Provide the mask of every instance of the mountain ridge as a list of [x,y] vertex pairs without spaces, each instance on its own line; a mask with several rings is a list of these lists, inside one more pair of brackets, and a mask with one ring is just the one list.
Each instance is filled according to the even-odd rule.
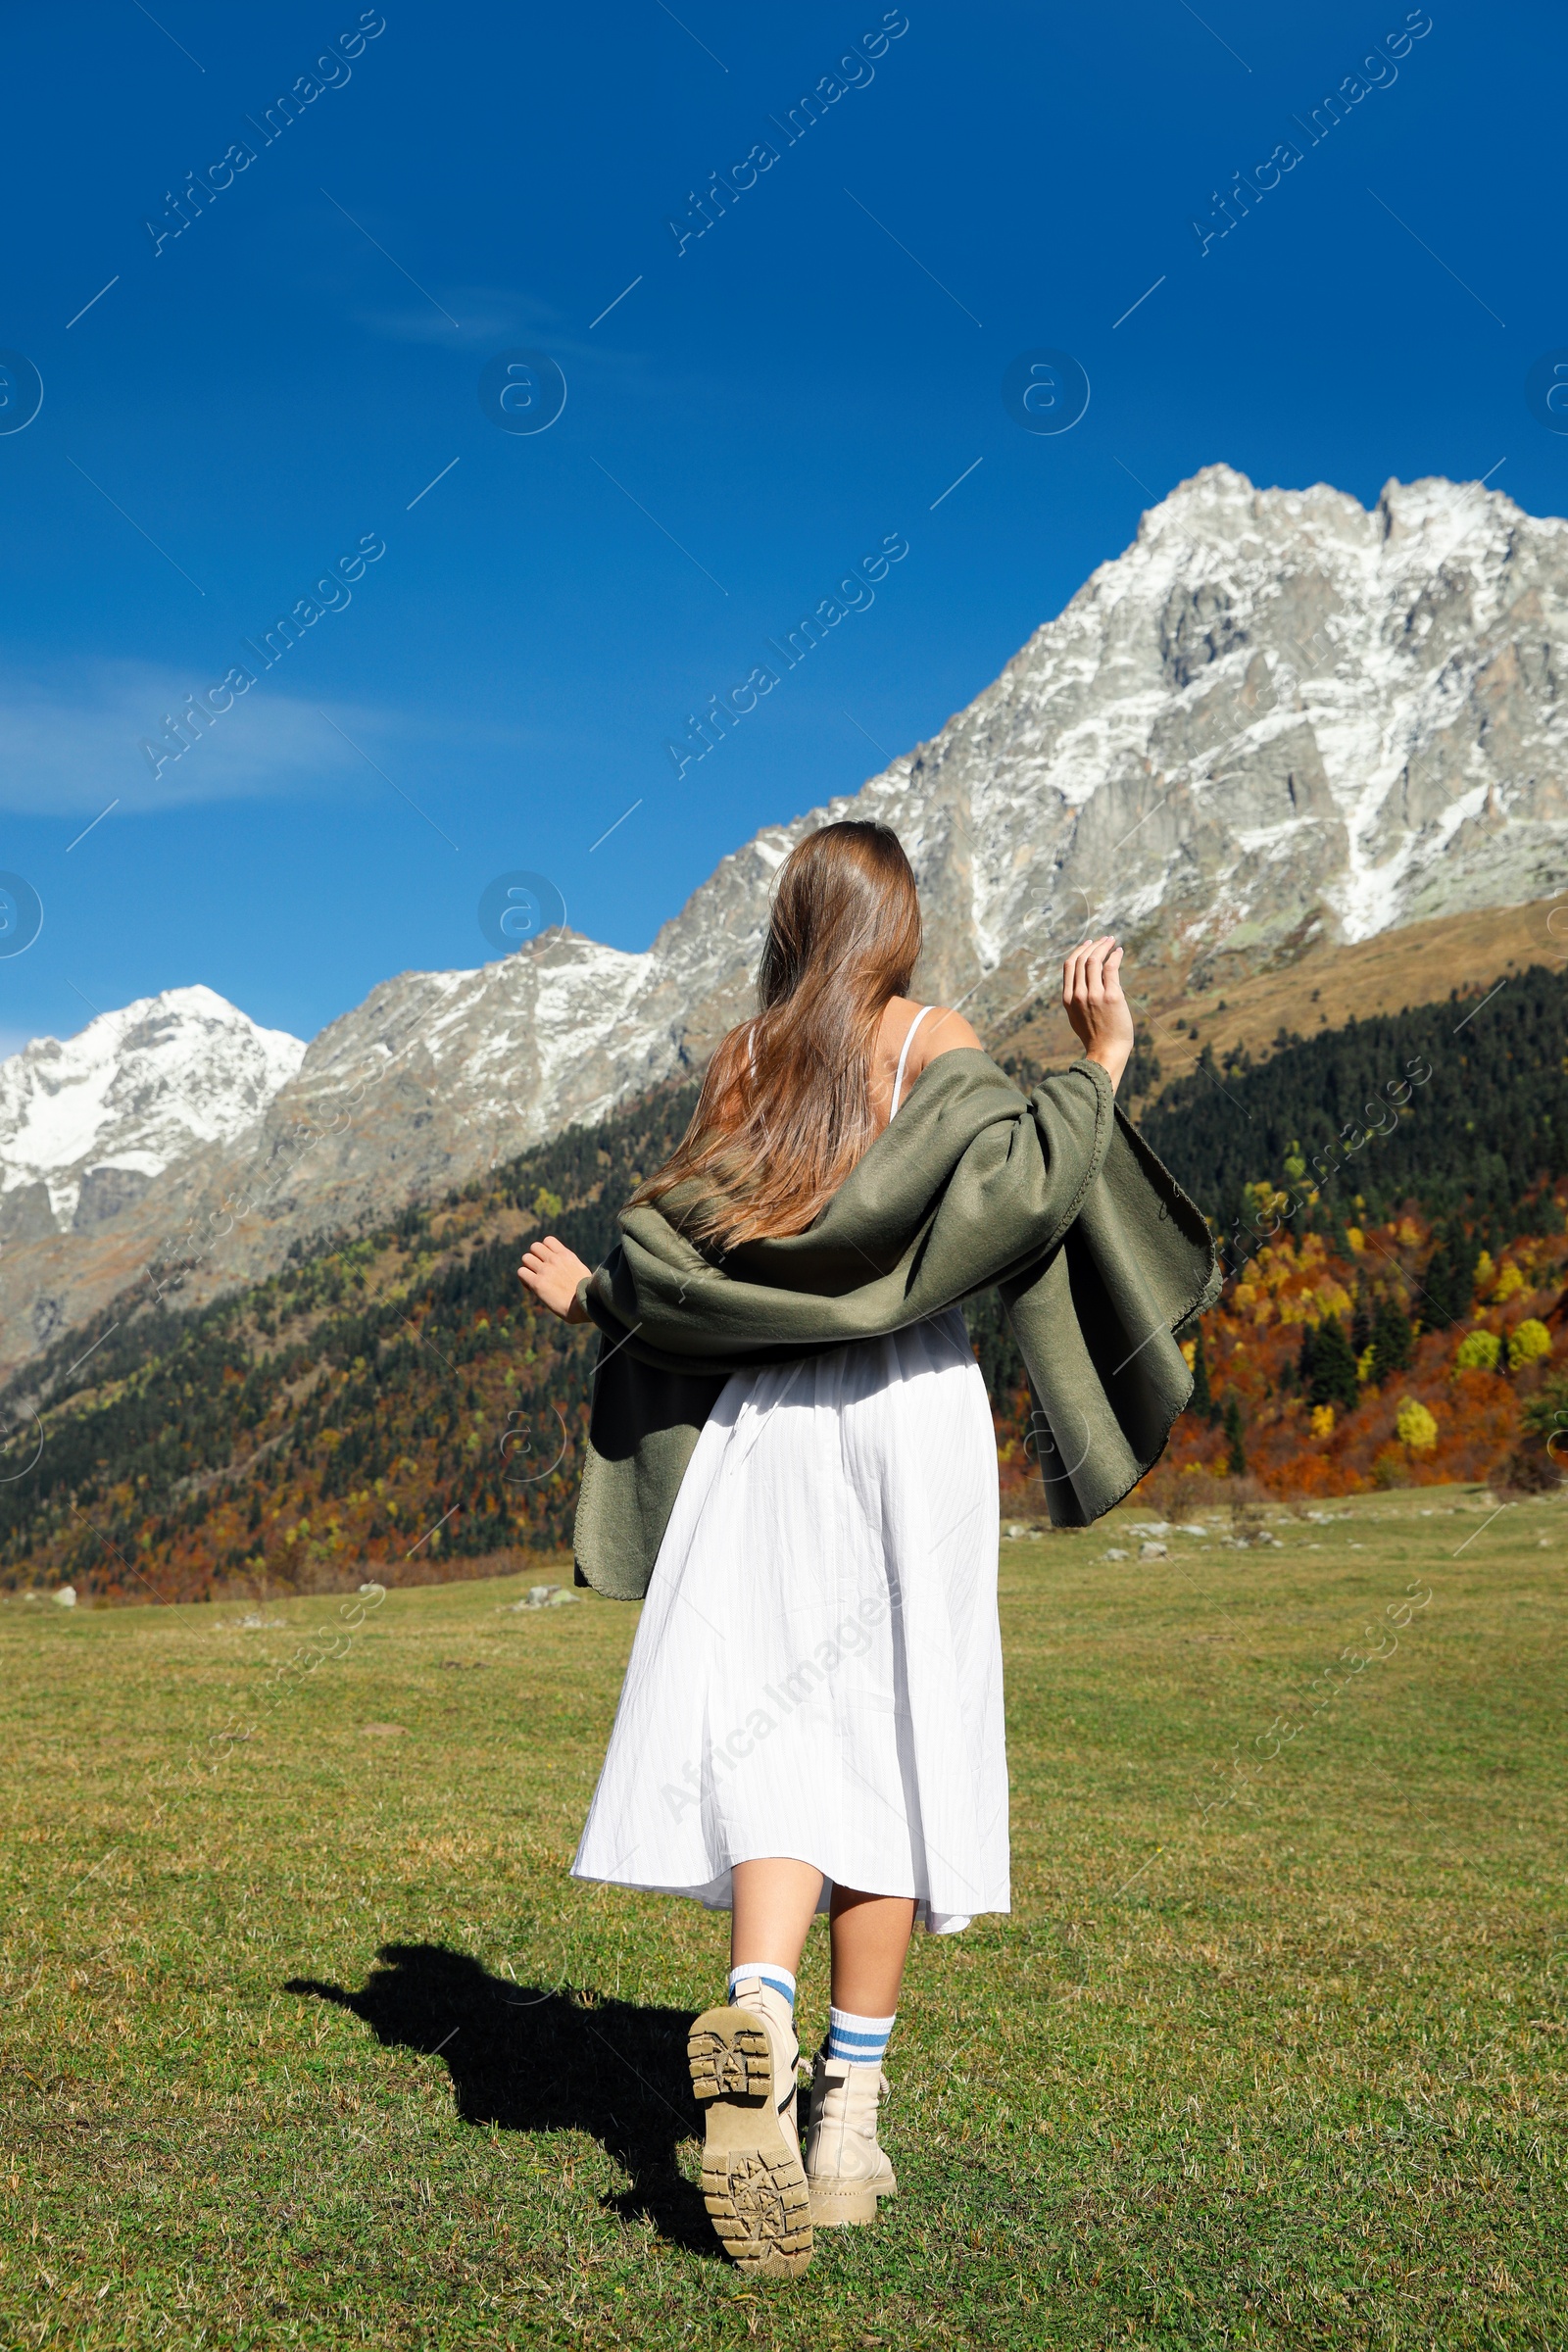
[[177,1160],[202,1144],[228,1142],[244,1132],[299,1068],[307,1050],[304,1041],[261,1025],[205,985],[173,988],[101,1014],[67,1041],[41,1036],[0,1064],[0,1241],[37,1239],[46,1231],[88,1231],[108,1222]]
[[[0,1583],[68,1577],[83,1595],[172,1599],[450,1573],[453,1559],[504,1568],[567,1544],[590,1404],[596,1334],[537,1312],[514,1273],[524,1238],[546,1226],[591,1263],[617,1238],[616,1211],[685,1125],[696,1088],[670,1080],[594,1128],[579,1127],[367,1234],[329,1236],[255,1285],[186,1315],[119,1301],[13,1382],[0,1422]],[[1280,1492],[1354,1493],[1367,1484],[1497,1476],[1567,1380],[1568,1074],[1552,1051],[1568,1020],[1568,975],[1535,964],[1511,985],[1289,1041],[1265,1068],[1231,1071],[1220,1090],[1201,1066],[1163,1089],[1143,1132],[1227,1236],[1226,1258],[1240,1277],[1186,1340],[1204,1375],[1157,1477],[1174,1504],[1186,1467],[1223,1477],[1235,1449]],[[966,1303],[970,1334],[989,1387],[1006,1504],[1043,1511],[1025,1372],[994,1291]],[[1334,1342],[1304,1387],[1301,1369],[1330,1319],[1337,1319],[1338,1384],[1326,1390]],[[1432,1426],[1412,1445],[1398,1427],[1413,1396]],[[1539,1447],[1529,1472],[1544,1488],[1557,1477]],[[1004,1065],[1023,1088],[1039,1075],[1007,1055]]]
[[[777,867],[805,831],[852,813],[895,825],[919,880],[928,937],[917,991],[966,1007],[982,1034],[999,1039],[1051,984],[1059,957],[1088,927],[1118,929],[1156,1006],[1410,923],[1544,899],[1568,882],[1568,761],[1561,645],[1568,626],[1568,522],[1530,516],[1484,483],[1390,482],[1373,510],[1332,487],[1258,490],[1228,466],[1211,466],[1176,488],[962,711],[858,790],[759,833],[725,857],[643,953],[629,953],[559,931],[477,972],[399,974],[325,1028],[244,1135],[198,1145],[94,1234],[41,1236],[0,1258],[0,1365],[12,1363],[122,1289],[137,1269],[195,1253],[185,1297],[257,1277],[305,1238],[438,1192],[664,1079],[695,1071],[746,1005]],[[222,1256],[202,1245],[205,1222],[228,1219]]]

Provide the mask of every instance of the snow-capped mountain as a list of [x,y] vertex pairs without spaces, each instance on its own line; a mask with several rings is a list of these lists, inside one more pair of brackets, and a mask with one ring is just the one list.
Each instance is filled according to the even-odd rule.
[[[1544,899],[1568,879],[1568,521],[1532,517],[1483,483],[1389,483],[1373,511],[1335,489],[1262,490],[1219,465],[1176,488],[964,711],[851,797],[765,830],[723,861],[641,956],[560,933],[480,971],[397,976],[322,1032],[275,1093],[258,1081],[254,1123],[186,1151],[100,1231],[55,1235],[0,1256],[0,1364],[13,1363],[109,1298],[212,1211],[222,1241],[200,1245],[183,1297],[194,1300],[272,1268],[293,1244],[454,1183],[704,1058],[747,1003],[776,869],[797,839],[829,816],[880,817],[900,831],[919,878],[928,941],[916,991],[964,1005],[984,1034],[1002,1037],[1088,926],[1118,930],[1148,995],[1175,997],[1422,918]],[[96,1140],[47,1174],[52,1203],[109,1155]]]
[[198,986],[171,990],[96,1017],[71,1040],[38,1039],[0,1065],[0,1237],[14,1244],[63,1232],[92,1233],[143,1196],[155,1178],[201,1144],[226,1143],[253,1125],[300,1064],[306,1050],[303,1040],[260,1026],[209,988]]
[[1568,521],[1527,516],[1499,492],[1439,480],[1388,486],[1374,511],[1331,488],[1258,491],[1231,467],[1212,466],[1145,514],[1134,546],[1104,564],[967,709],[858,792],[760,834],[726,858],[640,957],[561,936],[477,974],[402,976],[322,1033],[296,1082],[301,1095],[377,1063],[423,1021],[444,1080],[457,1055],[467,1117],[515,1139],[514,1150],[703,1057],[743,1006],[764,931],[772,877],[798,838],[831,816],[876,816],[896,826],[916,867],[926,918],[925,994],[970,997],[982,1027],[1046,980],[1087,924],[1118,930],[1141,964],[1156,956],[1205,977],[1287,958],[1312,938],[1356,941],[1408,920],[1546,896],[1568,876]]

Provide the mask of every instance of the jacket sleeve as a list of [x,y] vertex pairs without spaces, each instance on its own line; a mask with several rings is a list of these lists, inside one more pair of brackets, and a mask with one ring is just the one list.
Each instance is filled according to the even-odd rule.
[[602,1327],[573,1535],[575,1581],[612,1598],[641,1598],[647,1591],[670,1511],[702,1429],[724,1385],[724,1378],[657,1370],[635,1356],[602,1303],[589,1291],[586,1301]]
[[1163,1452],[1172,1424],[1191,1396],[1192,1377],[1173,1333],[1216,1298],[1223,1278],[1204,1217],[1114,1103],[1107,1076],[1112,1120],[1105,1147],[1061,1236],[1037,1264],[999,1286],[1034,1390],[1033,1437],[1051,1517],[1058,1525],[1087,1526],[1123,1497]]

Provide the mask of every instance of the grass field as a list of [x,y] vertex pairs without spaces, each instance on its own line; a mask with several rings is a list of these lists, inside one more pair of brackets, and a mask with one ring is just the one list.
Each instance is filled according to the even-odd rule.
[[[749,2285],[717,2257],[701,2211],[683,2049],[689,2014],[721,1993],[727,1921],[685,1905],[578,1886],[564,1875],[609,1726],[636,1613],[603,1600],[518,1611],[518,1580],[261,1606],[88,1611],[12,1597],[0,1607],[0,1761],[5,1812],[1,2341],[8,2345],[1265,2345],[1449,2347],[1568,2344],[1562,2073],[1568,2025],[1561,1505],[1432,1489],[1341,1502],[1246,1549],[1173,1530],[1149,1560],[1125,1511],[1087,1534],[1006,1544],[1003,1556],[1016,1910],[914,1950],[894,2050],[888,2138],[903,2189],[875,2229],[819,2234],[813,2270],[798,2286]],[[803,2041],[826,2015],[820,1928],[805,1962]]]

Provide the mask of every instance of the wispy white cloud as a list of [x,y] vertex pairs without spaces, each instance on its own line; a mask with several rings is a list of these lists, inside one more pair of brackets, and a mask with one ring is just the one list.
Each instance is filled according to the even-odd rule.
[[445,290],[443,304],[460,322],[456,328],[436,309],[414,300],[358,310],[351,315],[359,327],[386,340],[482,352],[488,355],[513,345],[546,350],[560,365],[592,359],[599,367],[625,367],[625,353],[603,336],[589,337],[590,311],[571,318],[532,295],[502,287],[470,286]]
[[511,289],[486,285],[447,288],[443,302],[460,323],[455,328],[435,308],[413,299],[355,311],[354,322],[368,332],[393,341],[452,346],[470,345],[492,348],[519,338],[547,337],[564,323],[553,307]]
[[[185,693],[201,693],[213,680],[129,661],[79,664],[69,672],[0,673],[0,810],[91,817],[117,795],[125,813],[231,799],[287,796],[363,765],[318,712],[318,702],[291,696],[266,681],[235,701],[177,760],[171,758],[156,777],[139,744],[159,737],[164,714],[179,711]],[[402,716],[334,701],[331,707],[348,731],[371,743],[394,736]]]

